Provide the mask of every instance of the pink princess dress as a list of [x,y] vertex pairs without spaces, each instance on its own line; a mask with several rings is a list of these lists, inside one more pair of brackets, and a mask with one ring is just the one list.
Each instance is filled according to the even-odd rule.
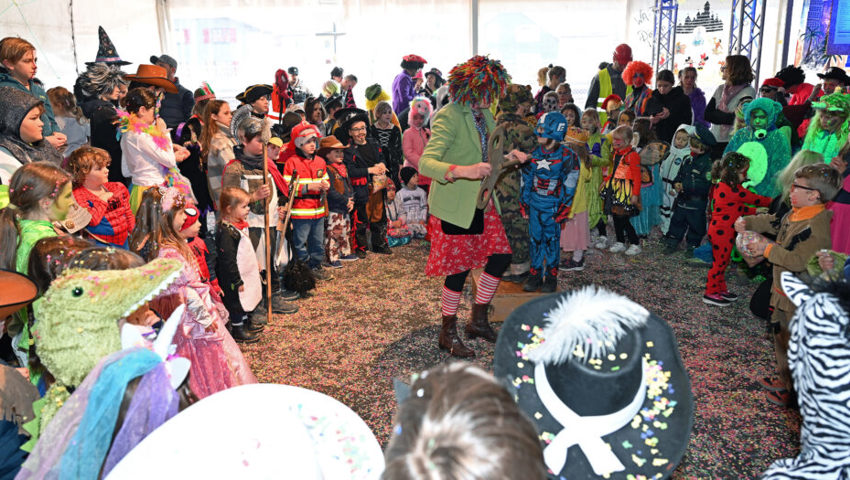
[[[226,309],[219,299],[212,294],[210,285],[202,281],[193,257],[188,262],[181,253],[174,247],[163,245],[157,257],[181,260],[185,264],[179,279],[167,290],[170,294],[157,301],[154,307],[165,319],[179,303],[185,303],[186,307],[180,328],[174,338],[178,355],[191,360],[189,386],[200,400],[219,391],[240,385],[258,383],[239,348],[225,327],[228,316]],[[207,331],[206,327],[214,323],[217,327],[214,331]]]

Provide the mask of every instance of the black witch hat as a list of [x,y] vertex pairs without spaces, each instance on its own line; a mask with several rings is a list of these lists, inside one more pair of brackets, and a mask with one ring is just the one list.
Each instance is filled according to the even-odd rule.
[[112,42],[103,27],[99,26],[99,45],[97,55],[94,62],[86,62],[86,65],[92,65],[96,63],[104,63],[108,65],[121,66],[132,64],[130,62],[124,61],[119,56]]

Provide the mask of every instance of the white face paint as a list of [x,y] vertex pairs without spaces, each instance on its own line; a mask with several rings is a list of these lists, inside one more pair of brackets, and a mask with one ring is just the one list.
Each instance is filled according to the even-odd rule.
[[548,96],[543,99],[542,105],[544,112],[550,112],[558,110],[558,101],[557,97]]

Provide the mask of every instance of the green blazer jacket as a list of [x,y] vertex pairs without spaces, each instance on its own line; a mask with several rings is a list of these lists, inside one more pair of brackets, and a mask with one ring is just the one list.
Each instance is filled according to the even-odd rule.
[[[436,217],[463,228],[467,228],[471,225],[475,210],[477,197],[480,187],[480,180],[457,179],[453,183],[445,181],[445,176],[451,165],[466,166],[481,162],[482,156],[480,137],[475,127],[471,107],[454,103],[450,103],[438,112],[432,126],[432,135],[419,161],[419,173],[432,179],[428,200],[429,212]],[[496,127],[492,114],[487,108],[483,112],[488,134]]]

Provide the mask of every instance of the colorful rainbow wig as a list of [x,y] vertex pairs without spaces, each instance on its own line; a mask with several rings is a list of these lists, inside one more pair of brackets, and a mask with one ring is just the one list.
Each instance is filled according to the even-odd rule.
[[653,78],[653,69],[649,64],[639,61],[631,61],[622,73],[622,77],[626,85],[632,85],[632,81],[634,74],[639,73],[643,74],[643,77],[647,85],[651,85]]
[[492,60],[485,56],[474,56],[464,63],[455,66],[449,73],[448,82],[449,92],[453,102],[465,105],[471,105],[475,103],[493,103],[502,96],[511,78],[501,63],[497,60]]

